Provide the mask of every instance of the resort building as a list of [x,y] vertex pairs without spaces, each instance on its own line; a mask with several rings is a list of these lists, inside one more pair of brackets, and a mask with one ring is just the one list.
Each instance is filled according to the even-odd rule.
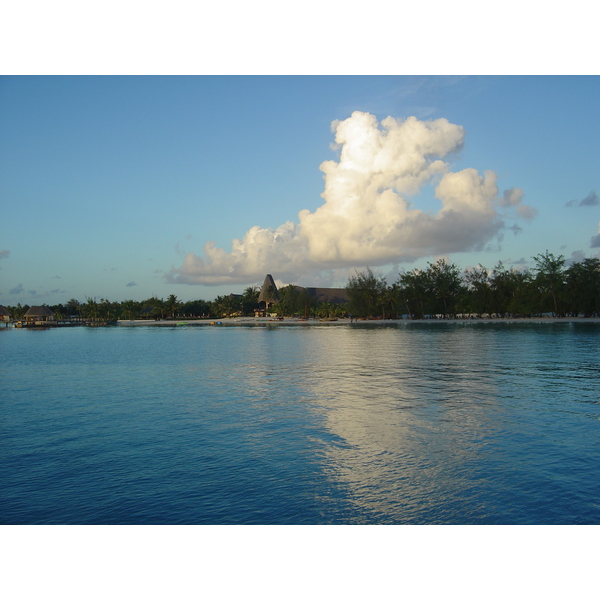
[[32,306],[24,315],[27,325],[42,325],[55,320],[55,313],[51,309],[44,305],[42,306]]
[[8,325],[12,319],[11,315],[7,309],[3,306],[0,305],[0,323],[5,323],[7,327]]
[[[315,301],[316,303],[343,304],[348,301],[347,293],[345,288],[302,287],[302,286],[293,285],[292,287],[299,292],[302,292],[306,294],[307,299]],[[279,293],[271,274],[267,274],[260,292],[258,301],[259,305],[254,314],[259,317],[266,317],[272,307],[280,301]]]
[[258,307],[255,311],[255,316],[264,317],[268,314],[271,307],[279,301],[279,296],[277,288],[271,274],[267,274],[261,288],[258,300]]
[[345,288],[324,288],[308,287],[302,289],[305,289],[310,297],[315,299],[318,303],[327,302],[331,304],[343,304],[348,302],[348,296]]

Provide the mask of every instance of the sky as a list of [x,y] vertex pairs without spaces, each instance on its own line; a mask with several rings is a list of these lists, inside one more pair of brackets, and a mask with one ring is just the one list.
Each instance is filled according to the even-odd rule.
[[260,285],[268,272],[278,283],[342,287],[354,272],[370,267],[393,283],[401,271],[422,267],[442,257],[464,268],[479,264],[533,267],[532,257],[547,250],[571,261],[600,255],[600,185],[598,163],[600,76],[395,76],[226,75],[171,76],[0,76],[0,192],[4,214],[0,224],[0,304],[52,304],[91,297],[117,301],[176,295],[180,300],[206,299]]
[[[531,257],[547,250],[573,260],[598,255],[600,213],[597,24],[586,1],[574,0],[568,7],[518,1],[398,3],[374,0],[359,7],[340,1],[195,3],[175,0],[168,5],[130,0],[30,2],[3,5],[0,67],[0,305],[58,303],[74,298],[143,299],[153,296],[208,300],[264,281],[251,271],[265,267],[279,284],[342,285],[348,275],[369,266],[392,281],[400,270],[424,267],[441,255],[465,268],[472,265],[532,266]],[[593,584],[580,569],[589,557],[593,530],[468,530],[447,534],[436,528],[415,532],[406,546],[418,551],[403,556],[413,577],[403,587],[421,594],[431,568],[418,549],[440,548],[441,593],[454,581],[468,597],[475,597],[516,547],[527,548],[527,585],[550,596]],[[275,565],[276,596],[316,547],[327,548],[326,568],[343,574],[331,581],[338,593],[346,573],[348,595],[398,584],[380,568],[409,533],[383,527],[375,531],[335,530],[350,537],[339,544],[321,530],[310,532],[310,546],[286,529],[274,543],[264,545],[248,531],[247,547],[237,538],[227,548],[242,547],[245,560],[236,562],[245,589],[260,574],[246,549]],[[151,530],[152,543],[139,543],[120,532],[120,544],[134,560],[132,585],[154,594],[157,578],[142,576],[156,564],[170,591],[174,581],[197,590],[197,577],[187,579],[182,570],[196,550],[221,544],[224,531],[202,532],[203,544],[182,527],[175,541]],[[84,538],[69,546],[53,535],[48,540],[13,534],[10,548],[42,549],[43,560],[19,560],[23,553],[13,552],[14,587],[21,586],[33,563],[46,576],[37,578],[45,586],[60,573],[68,547],[87,548],[68,558],[86,576],[110,555],[115,533],[72,530]],[[200,558],[208,563],[209,585],[221,586],[232,565],[215,552]],[[465,556],[476,575],[464,581]],[[157,534],[170,554],[155,551]],[[570,552],[556,554],[556,539]],[[501,585],[495,597],[507,596]],[[80,593],[81,581],[70,578]]]

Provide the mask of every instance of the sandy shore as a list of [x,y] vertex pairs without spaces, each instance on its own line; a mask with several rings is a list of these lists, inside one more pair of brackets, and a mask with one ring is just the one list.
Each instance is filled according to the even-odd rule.
[[481,323],[600,323],[600,318],[569,317],[559,318],[546,317],[524,318],[514,318],[432,319],[419,320],[403,319],[372,320],[352,319],[340,319],[331,321],[315,319],[304,320],[293,318],[287,318],[280,320],[270,318],[239,317],[235,318],[207,319],[197,319],[155,320],[119,320],[117,325],[124,326],[240,326],[248,326],[255,325],[259,326],[290,325],[305,326],[318,325],[323,326],[358,325],[406,325],[424,323],[430,324],[443,323],[460,323],[464,324]]

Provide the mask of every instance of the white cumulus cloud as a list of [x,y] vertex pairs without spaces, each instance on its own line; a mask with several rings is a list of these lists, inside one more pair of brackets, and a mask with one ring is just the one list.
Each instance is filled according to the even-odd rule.
[[[327,160],[319,168],[324,174],[323,204],[314,211],[300,210],[297,222],[288,221],[274,230],[254,226],[240,239],[234,239],[229,253],[209,241],[204,248],[204,257],[188,252],[181,266],[165,275],[170,282],[212,285],[255,282],[269,272],[290,281],[310,272],[315,273],[323,270],[407,262],[424,257],[482,249],[506,227],[504,218],[532,219],[536,210],[523,204],[523,191],[517,187],[507,190],[500,196],[495,172],[487,170],[482,174],[472,167],[453,173],[445,159],[463,148],[465,129],[444,119],[425,121],[412,117],[402,120],[388,117],[380,122],[372,114],[356,111],[346,120],[331,123],[340,160]],[[432,186],[442,206],[436,212],[417,208],[418,195],[426,185]]]

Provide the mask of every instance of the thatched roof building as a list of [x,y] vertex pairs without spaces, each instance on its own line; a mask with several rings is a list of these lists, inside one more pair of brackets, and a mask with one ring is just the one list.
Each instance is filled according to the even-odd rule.
[[273,305],[279,302],[279,294],[275,283],[271,274],[267,274],[265,278],[258,297],[258,307],[255,311],[255,316],[265,316]]
[[319,288],[309,287],[305,288],[310,298],[314,298],[319,302],[327,302],[333,304],[345,304],[348,300],[347,292],[345,288]]
[[[309,298],[316,300],[318,303],[343,304],[348,302],[347,292],[345,288],[331,288],[303,287],[291,284],[297,292],[305,292]],[[269,273],[265,278],[263,285],[260,292],[258,302],[259,302],[258,309],[255,311],[258,316],[265,316],[269,311],[272,306],[280,301],[279,293],[272,277]]]
[[54,319],[55,313],[51,309],[44,305],[40,306],[31,306],[28,310],[24,315],[27,321],[48,321]]
[[277,288],[271,274],[267,274],[263,283],[258,300],[258,313],[264,314],[275,304],[279,302],[279,296]]
[[7,309],[4,306],[0,305],[0,321],[10,321],[11,317],[11,315]]

